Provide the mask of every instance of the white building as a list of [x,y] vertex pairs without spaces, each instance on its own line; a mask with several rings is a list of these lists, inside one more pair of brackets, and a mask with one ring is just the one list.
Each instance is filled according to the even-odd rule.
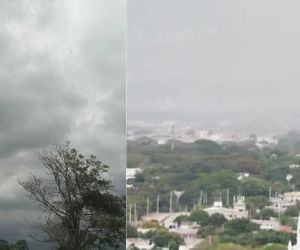
[[289,207],[295,205],[295,202],[291,201],[289,200],[291,199],[284,199],[284,196],[282,195],[277,195],[279,196],[272,197],[271,196],[269,200],[273,204],[269,206],[266,206],[266,208],[274,210],[274,211],[279,213],[283,212]]
[[291,240],[290,242],[289,240],[288,249],[289,250],[300,250],[300,215],[299,213],[297,228],[297,240],[296,245],[292,246]]
[[252,222],[259,225],[260,226],[260,230],[272,230],[282,232],[288,232],[288,233],[292,232],[292,227],[283,225],[282,226],[278,218],[272,217],[271,216],[269,220],[259,220],[251,219],[251,223]]
[[135,175],[138,173],[142,172],[143,171],[139,168],[127,168],[126,171],[126,180],[131,179],[135,179]]
[[240,180],[241,180],[250,176],[250,174],[248,173],[238,173],[238,175],[237,179]]
[[270,219],[268,220],[258,220],[252,219],[251,221],[254,223],[259,225],[261,230],[272,230],[279,231],[281,227],[281,225],[278,219],[276,218],[270,217]]
[[257,137],[256,144],[257,147],[261,149],[264,148],[270,148],[278,143],[278,140],[270,137]]
[[248,211],[246,210],[246,206],[244,201],[244,197],[242,196],[237,196],[239,197],[234,197],[234,201],[233,208],[229,208],[223,207],[223,205],[222,201],[218,201],[213,203],[215,204],[211,207],[204,209],[209,215],[210,216],[213,214],[219,213],[224,215],[227,220],[229,220],[239,218],[247,218],[248,216]]
[[299,191],[296,191],[292,192],[287,192],[283,194],[283,200],[289,202],[291,202],[295,204],[298,202],[296,201],[300,201],[300,193]]

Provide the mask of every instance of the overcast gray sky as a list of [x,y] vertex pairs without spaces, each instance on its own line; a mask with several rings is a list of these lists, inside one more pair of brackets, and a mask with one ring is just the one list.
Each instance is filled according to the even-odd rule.
[[125,28],[126,4],[124,0],[107,1],[103,0],[52,0],[48,1],[28,0],[11,0],[0,2],[0,127],[0,238],[12,241],[26,237],[30,231],[26,222],[35,216],[35,206],[24,197],[24,193],[17,183],[18,178],[28,176],[31,172],[38,174],[43,172],[41,165],[35,158],[34,154],[42,149],[52,145],[56,142],[61,143],[70,140],[72,146],[87,154],[93,154],[112,167],[108,175],[114,180],[117,192],[125,192],[126,141],[125,120],[125,46],[126,32]]
[[158,122],[164,120],[179,120],[197,123],[201,127],[212,127],[216,129],[236,128],[252,132],[274,133],[300,127],[299,113],[300,73],[299,67],[300,63],[300,2],[295,0],[284,1],[280,0],[250,0],[246,1],[234,0],[223,1],[209,0],[191,0],[187,1],[175,0],[128,0],[128,122],[139,121]]

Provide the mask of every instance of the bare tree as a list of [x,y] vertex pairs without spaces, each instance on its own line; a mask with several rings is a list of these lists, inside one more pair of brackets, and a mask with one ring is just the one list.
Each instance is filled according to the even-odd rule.
[[47,178],[43,178],[32,175],[26,180],[19,180],[19,184],[29,193],[29,198],[37,202],[41,211],[45,218],[44,222],[39,224],[41,228],[48,236],[50,240],[55,242],[59,245],[59,249],[71,250],[101,249],[107,246],[117,248],[125,239],[125,198],[112,194],[112,183],[103,177],[103,173],[107,172],[108,166],[103,164],[93,155],[85,157],[76,150],[70,148],[70,142],[63,145],[57,145],[53,151],[45,151],[38,154],[38,158],[42,163],[46,170]]

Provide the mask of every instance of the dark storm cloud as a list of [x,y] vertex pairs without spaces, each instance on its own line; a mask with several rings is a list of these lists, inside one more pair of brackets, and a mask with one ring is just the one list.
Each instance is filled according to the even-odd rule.
[[[243,126],[251,114],[251,129],[258,130],[262,127],[269,128],[268,123],[277,123],[281,117],[275,117],[278,110],[289,118],[273,129],[285,130],[300,125],[296,118],[299,114],[293,110],[299,106],[298,96],[300,77],[298,66],[300,62],[300,32],[298,26],[300,19],[298,12],[300,5],[299,1],[290,1],[286,3],[268,0],[262,1],[200,1],[194,0],[186,2],[178,1],[162,1],[128,0],[128,120],[136,120],[161,121],[165,119],[177,119],[195,121],[195,116],[200,122],[207,121],[217,122],[225,112],[229,120],[234,120],[237,126]],[[270,116],[276,118],[271,120],[259,121],[262,116]]]
[[[25,221],[36,217],[36,206],[27,200],[22,189],[17,183],[18,179],[25,178],[32,172],[38,175],[43,174],[43,169],[35,157],[35,153],[49,147],[55,143],[62,143],[69,139],[74,147],[87,154],[94,154],[105,163],[109,164],[111,168],[108,175],[116,185],[116,191],[124,194],[125,186],[126,142],[125,119],[125,2],[121,0],[115,1],[88,1],[88,2],[68,0],[61,1],[55,0],[43,2],[35,0],[15,0],[0,3],[0,149],[0,237],[12,241],[23,238],[27,239],[31,227]],[[31,244],[36,249],[42,247]]]

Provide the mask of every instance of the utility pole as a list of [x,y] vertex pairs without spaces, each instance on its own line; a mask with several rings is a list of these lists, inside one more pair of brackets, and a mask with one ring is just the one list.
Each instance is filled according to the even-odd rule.
[[171,128],[171,149],[173,152],[175,145],[174,146],[175,133],[175,125],[172,125]]
[[157,196],[157,217],[159,214],[159,193]]
[[170,215],[172,212],[172,190],[170,193]]
[[149,214],[149,198],[147,198],[147,206],[146,215],[148,218]]
[[134,207],[134,217],[135,225],[137,225],[137,207],[135,202]]
[[228,208],[229,206],[229,188],[227,188],[227,194],[226,199],[227,197],[227,203],[226,204]]
[[131,203],[129,206],[129,223],[133,222],[132,221],[131,218],[132,220],[131,216],[132,212],[131,211]]
[[201,190],[200,195],[199,201],[198,204],[201,205],[202,205],[203,197],[203,190]]
[[269,190],[269,201],[271,201],[272,193],[272,187],[270,185]]
[[203,202],[206,206],[208,202],[207,194],[206,192],[204,195],[204,202]]

